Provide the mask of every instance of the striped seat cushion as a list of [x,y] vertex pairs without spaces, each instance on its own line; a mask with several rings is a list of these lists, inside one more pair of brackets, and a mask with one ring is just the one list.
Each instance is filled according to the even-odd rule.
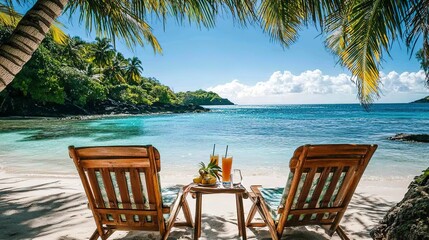
[[182,186],[178,185],[174,186],[173,186],[162,188],[161,189],[161,193],[162,197],[163,207],[170,207],[174,204],[177,199],[180,192],[182,188]]

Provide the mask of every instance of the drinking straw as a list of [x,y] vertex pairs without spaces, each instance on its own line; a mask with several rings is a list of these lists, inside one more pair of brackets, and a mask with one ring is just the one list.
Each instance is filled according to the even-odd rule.
[[226,146],[225,159],[227,157],[228,149],[228,145]]
[[213,149],[213,155],[212,153],[213,157],[215,153],[215,148],[216,144],[214,144]]

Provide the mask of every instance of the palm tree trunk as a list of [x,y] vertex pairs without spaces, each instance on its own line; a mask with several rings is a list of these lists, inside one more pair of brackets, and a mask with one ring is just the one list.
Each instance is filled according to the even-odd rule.
[[25,15],[21,20],[9,38],[0,47],[0,93],[7,85],[11,83],[14,78],[22,68],[25,63],[29,61],[32,55],[45,37],[51,25],[54,21],[61,13],[68,1],[69,0],[38,0],[35,4]]

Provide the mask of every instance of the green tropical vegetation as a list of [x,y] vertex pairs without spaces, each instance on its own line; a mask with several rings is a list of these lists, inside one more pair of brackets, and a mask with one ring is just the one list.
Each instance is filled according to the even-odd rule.
[[[89,113],[93,112],[102,105],[111,102],[133,105],[152,105],[179,104],[183,105],[208,103],[219,104],[223,101],[230,102],[221,98],[215,93],[201,90],[194,92],[179,93],[175,94],[169,87],[162,84],[154,78],[142,76],[143,69],[141,61],[137,57],[126,58],[119,52],[114,49],[109,39],[105,38],[96,38],[94,42],[86,42],[77,37],[69,37],[64,44],[57,44],[52,37],[48,36],[10,86],[4,91],[0,92],[0,112],[11,111],[12,107],[18,114],[24,108],[28,108],[33,105],[48,106],[66,105]],[[9,29],[2,29],[0,33],[0,42],[7,38],[10,33]]]

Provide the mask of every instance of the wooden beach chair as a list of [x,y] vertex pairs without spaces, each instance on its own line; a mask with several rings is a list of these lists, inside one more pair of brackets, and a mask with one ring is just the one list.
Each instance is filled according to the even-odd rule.
[[90,239],[106,239],[116,230],[131,230],[158,231],[163,239],[167,239],[170,231],[174,224],[179,210],[182,209],[187,222],[179,224],[193,227],[190,211],[186,198],[188,191],[181,186],[164,189],[160,187],[158,172],[160,171],[160,154],[153,146],[119,146],[97,147],[84,147],[76,148],[70,145],[69,153],[75,164],[83,185],[97,227]]
[[[335,231],[343,239],[349,239],[339,224],[363,173],[378,145],[343,145],[305,145],[296,149],[290,161],[290,174],[285,188],[264,188],[260,185],[251,187],[250,199],[253,203],[246,221],[246,227],[262,227],[267,225],[273,239],[280,239],[286,227],[310,225],[319,225],[325,228],[331,237]],[[252,222],[257,210],[265,222]]]

